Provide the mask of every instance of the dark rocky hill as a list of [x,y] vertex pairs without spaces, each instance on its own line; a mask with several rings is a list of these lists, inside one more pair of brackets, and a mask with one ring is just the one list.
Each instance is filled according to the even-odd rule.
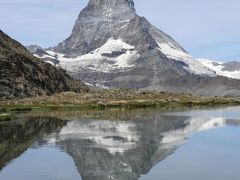
[[20,98],[22,97],[51,94],[59,92],[70,91],[80,92],[83,91],[87,91],[88,89],[84,84],[79,81],[74,79],[65,73],[63,69],[55,67],[38,59],[31,54],[18,42],[10,38],[10,37],[0,30],[0,100],[15,98]]

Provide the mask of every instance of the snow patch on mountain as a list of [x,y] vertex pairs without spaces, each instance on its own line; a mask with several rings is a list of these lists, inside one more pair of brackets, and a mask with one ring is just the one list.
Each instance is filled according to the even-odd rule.
[[174,47],[175,46],[170,43],[158,43],[159,49],[159,50],[169,58],[172,59],[185,63],[188,66],[184,66],[184,68],[191,72],[195,74],[211,76],[216,76],[216,73],[211,69],[201,63],[195,59],[190,55],[183,51]]
[[82,68],[86,68],[94,71],[107,72],[105,73],[110,72],[117,69],[118,70],[123,70],[127,68],[131,68],[133,63],[139,56],[139,54],[134,50],[134,46],[132,46],[124,42],[120,39],[116,39],[110,38],[104,45],[97,49],[87,54],[82,55],[75,58],[71,58],[65,57],[65,55],[61,53],[56,53],[52,51],[46,51],[50,56],[49,55],[45,55],[41,58],[58,58],[56,59],[60,61],[60,66],[68,71],[73,72],[80,70]]
[[124,40],[118,39],[116,40],[112,38],[110,38],[103,46],[95,50],[94,52],[101,53],[99,54],[105,53],[109,53],[114,51],[118,51],[124,49],[134,49],[134,46],[132,46],[124,42],[122,41]]
[[[51,59],[55,58],[55,54],[51,53],[52,54],[54,55],[52,55],[48,54],[50,55],[46,54],[42,55],[41,56],[37,54],[34,54],[34,56],[38,58],[43,58],[41,59],[46,58],[50,58]],[[50,52],[50,51],[49,50],[49,52]]]
[[[135,47],[126,43],[121,39],[110,38],[105,44],[93,51],[87,54],[82,55],[75,58],[70,58],[65,56],[65,54],[53,52],[54,51],[46,51],[46,54],[42,55],[41,57],[35,54],[36,57],[44,59],[56,59],[60,62],[60,66],[70,72],[77,72],[82,68],[86,68],[90,70],[107,73],[116,70],[125,70],[134,66],[134,61],[138,59],[140,55],[138,53],[134,48]],[[183,65],[184,68],[190,72],[195,74],[211,76],[216,76],[215,70],[201,63],[185,52],[181,50],[174,47],[175,46],[170,44],[164,43],[158,43],[159,46],[158,50],[165,54],[168,58],[183,62],[186,66]],[[54,64],[50,61],[45,61],[51,64]]]
[[216,72],[217,75],[223,76],[234,79],[240,79],[240,72],[239,70],[231,71],[224,70],[225,66],[224,67],[224,62],[217,61],[205,59],[196,59],[205,66],[211,69]]

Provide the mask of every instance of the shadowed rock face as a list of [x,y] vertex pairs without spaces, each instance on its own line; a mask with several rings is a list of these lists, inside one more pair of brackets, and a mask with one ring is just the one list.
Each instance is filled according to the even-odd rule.
[[88,89],[84,84],[79,81],[73,79],[73,78],[66,74],[64,70],[60,68],[57,68],[47,63],[43,62],[30,54],[21,44],[12,39],[1,31],[0,32],[0,100],[8,99],[17,97],[18,98],[29,96],[52,94],[54,93],[66,91],[74,91],[76,92],[87,91]]

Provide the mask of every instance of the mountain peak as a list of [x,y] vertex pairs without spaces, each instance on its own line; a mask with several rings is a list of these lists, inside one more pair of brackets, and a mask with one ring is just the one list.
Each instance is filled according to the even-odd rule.
[[105,43],[111,38],[118,39],[125,39],[123,36],[132,32],[128,32],[129,26],[133,26],[130,28],[139,28],[136,26],[141,26],[140,17],[136,13],[134,6],[134,2],[131,0],[90,0],[88,4],[80,13],[77,19],[71,35],[70,37],[53,49],[58,52],[61,52],[69,57],[75,57],[79,55],[86,54],[97,48],[101,47]]
[[124,14],[124,17],[133,17],[133,16],[135,13],[134,2],[131,0],[90,0],[86,8],[84,8],[79,17],[85,18],[86,17],[90,20],[95,21],[93,22],[106,21],[113,21],[121,19],[121,18]]
[[126,7],[124,8],[128,7],[132,10],[135,11],[134,4],[135,3],[131,0],[90,0],[88,4],[88,6],[91,6],[97,8],[103,8],[101,7],[110,8],[108,9],[113,8],[118,8],[122,6]]

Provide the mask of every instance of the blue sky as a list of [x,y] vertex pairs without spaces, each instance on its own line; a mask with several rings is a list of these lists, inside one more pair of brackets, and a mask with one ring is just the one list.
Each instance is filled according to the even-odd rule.
[[[240,5],[240,0],[156,0],[135,0],[136,9],[139,15],[144,16],[153,24],[160,29],[167,33],[180,43],[189,53],[196,57],[228,61],[231,60],[240,60],[240,13],[239,9]],[[11,36],[25,45],[36,44],[46,47],[54,46],[69,36],[73,27],[75,21],[81,9],[87,4],[88,0],[0,0],[0,28]]]

